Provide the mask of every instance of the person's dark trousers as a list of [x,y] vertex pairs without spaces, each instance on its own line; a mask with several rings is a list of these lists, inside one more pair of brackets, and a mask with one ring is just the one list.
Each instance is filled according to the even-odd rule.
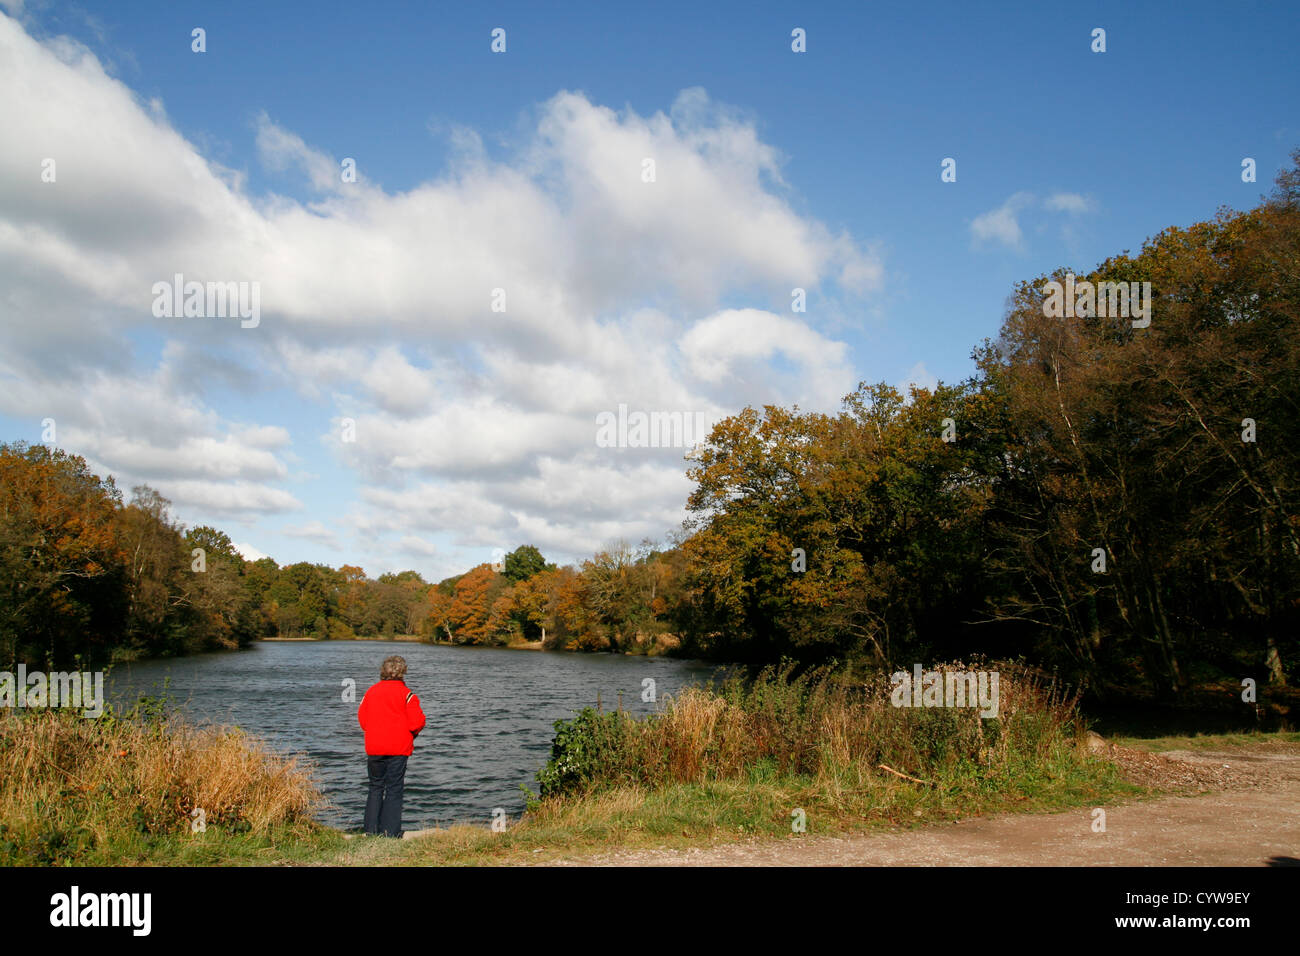
[[383,756],[367,755],[367,764],[369,779],[369,789],[365,813],[365,834],[400,837],[403,800],[404,776],[408,759],[407,755],[389,755]]

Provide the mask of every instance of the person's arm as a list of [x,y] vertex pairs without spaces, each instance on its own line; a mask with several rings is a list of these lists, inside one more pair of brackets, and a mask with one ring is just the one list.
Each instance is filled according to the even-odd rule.
[[367,729],[367,719],[369,714],[368,707],[368,692],[364,695],[358,710],[358,721],[363,731]]
[[419,698],[412,692],[407,702],[407,711],[408,727],[413,736],[417,736],[426,727],[426,717],[420,705]]

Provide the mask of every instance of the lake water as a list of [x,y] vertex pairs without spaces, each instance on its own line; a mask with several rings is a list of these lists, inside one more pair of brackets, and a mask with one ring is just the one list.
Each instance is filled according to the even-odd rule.
[[[598,692],[604,709],[616,708],[621,691],[624,709],[638,715],[650,713],[689,683],[705,684],[718,668],[702,662],[618,655],[528,651],[387,642],[260,642],[247,650],[117,665],[109,676],[106,689],[110,701],[128,704],[139,694],[165,695],[195,722],[235,725],[265,740],[274,750],[301,752],[315,764],[315,778],[331,805],[319,815],[323,822],[350,830],[361,830],[367,788],[363,736],[355,716],[362,695],[378,678],[379,665],[386,656],[399,654],[408,661],[407,686],[418,694],[429,722],[418,738],[406,775],[403,826],[409,830],[455,822],[490,823],[494,808],[503,808],[514,818],[525,808],[521,784],[536,792],[535,775],[549,757],[554,722],[596,704]],[[657,703],[642,702],[643,679],[653,678]],[[344,680],[355,680],[355,702],[344,702]]]

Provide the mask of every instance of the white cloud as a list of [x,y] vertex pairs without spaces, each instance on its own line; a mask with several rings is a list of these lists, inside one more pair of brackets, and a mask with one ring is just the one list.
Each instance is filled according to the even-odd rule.
[[314,520],[302,525],[296,526],[286,526],[279,529],[280,533],[288,537],[299,538],[317,543],[332,550],[341,550],[342,546],[336,533],[327,527],[319,520]]
[[972,234],[977,241],[995,241],[1016,249],[1021,248],[1023,236],[1018,219],[1020,212],[1034,200],[1031,193],[1017,192],[1006,200],[1002,205],[978,216],[971,223]]
[[[796,398],[803,405],[824,406],[833,405],[853,387],[853,373],[846,360],[848,348],[844,343],[828,339],[797,319],[755,309],[721,311],[697,323],[682,338],[680,348],[692,373],[704,382],[714,383],[727,379],[737,379],[755,384],[757,379],[773,382],[785,377],[794,378],[805,390]],[[770,362],[778,357],[796,365],[798,370],[794,376],[783,376]]]
[[[282,170],[292,167],[301,168],[315,188],[320,191],[342,189],[342,167],[324,154],[311,148],[298,136],[279,127],[264,112],[258,115],[256,145],[264,164],[273,169]],[[359,170],[357,174],[357,182],[365,182]]]
[[303,505],[290,492],[250,482],[219,482],[195,480],[162,480],[148,482],[177,505],[185,505],[203,512],[239,518],[255,515],[277,514],[300,509]]
[[[0,16],[0,87],[42,92],[0,100],[8,148],[0,151],[0,306],[15,319],[0,326],[0,410],[19,419],[57,418],[60,442],[129,482],[148,481],[183,510],[248,522],[301,508],[290,466],[323,446],[358,483],[346,521],[310,520],[284,532],[329,547],[346,528],[370,551],[460,560],[430,537],[476,552],[532,535],[537,545],[574,555],[620,536],[633,541],[677,524],[688,489],[680,449],[596,449],[595,414],[618,407],[706,412],[711,421],[756,402],[832,408],[856,383],[846,347],[801,318],[726,303],[787,304],[793,286],[815,291],[830,305],[881,291],[886,273],[876,247],[795,211],[777,150],[761,141],[754,119],[715,102],[701,89],[684,90],[666,112],[616,111],[564,90],[537,106],[533,123],[508,159],[489,159],[475,130],[456,129],[452,164],[405,191],[387,192],[367,180],[342,184],[338,160],[263,113],[255,121],[258,156],[268,168],[307,183],[312,201],[248,194],[243,174],[209,160],[171,126],[162,102],[135,95],[82,46],[66,40],[35,41],[15,20]],[[255,330],[224,319],[154,319],[151,286],[178,273],[189,279],[259,281],[263,321]],[[281,404],[246,401],[253,392],[283,387],[295,391],[307,410],[288,418]],[[161,341],[156,362],[134,352],[135,341]],[[57,183],[39,181],[43,157],[57,158]],[[340,441],[339,420],[355,419],[356,442]],[[642,159],[655,160],[655,182],[642,182]],[[489,307],[498,287],[507,293],[504,313]]]
[[900,382],[896,383],[895,388],[906,397],[908,396],[912,385],[932,391],[938,386],[938,379],[928,370],[923,362],[916,362]]
[[1060,211],[1078,214],[1092,210],[1092,203],[1086,198],[1076,193],[1057,193],[1048,197],[1045,201],[1045,207],[1052,211]]
[[227,421],[192,395],[180,390],[163,363],[150,374],[81,369],[74,377],[46,377],[0,357],[0,411],[15,416],[53,419],[56,444],[93,462],[102,473],[112,473],[123,490],[144,482],[157,488],[179,508],[208,509],[237,514],[243,508],[259,513],[298,508],[296,498],[267,484],[285,478],[289,470],[280,455],[291,439],[282,426]]
[[270,556],[247,543],[233,542],[233,548],[243,557],[249,561],[256,561]]
[[[1064,192],[1055,193],[1040,202],[1034,194],[1022,191],[1012,195],[999,207],[976,216],[969,226],[975,242],[997,242],[1018,251],[1024,250],[1023,233],[1020,221],[1022,215],[1032,209],[1040,209],[1049,212],[1076,215],[1091,211],[1094,207],[1090,200],[1080,194]],[[1073,237],[1068,225],[1062,226],[1062,236],[1068,240]]]
[[425,539],[412,535],[405,535],[396,542],[397,550],[404,554],[426,558],[439,556],[440,552],[438,548]]

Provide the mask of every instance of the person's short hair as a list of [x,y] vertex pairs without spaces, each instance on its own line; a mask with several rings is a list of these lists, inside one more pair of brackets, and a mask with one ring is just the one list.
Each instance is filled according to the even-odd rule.
[[380,672],[380,678],[383,680],[399,680],[404,677],[407,669],[406,663],[403,657],[399,656],[390,656],[383,661]]

